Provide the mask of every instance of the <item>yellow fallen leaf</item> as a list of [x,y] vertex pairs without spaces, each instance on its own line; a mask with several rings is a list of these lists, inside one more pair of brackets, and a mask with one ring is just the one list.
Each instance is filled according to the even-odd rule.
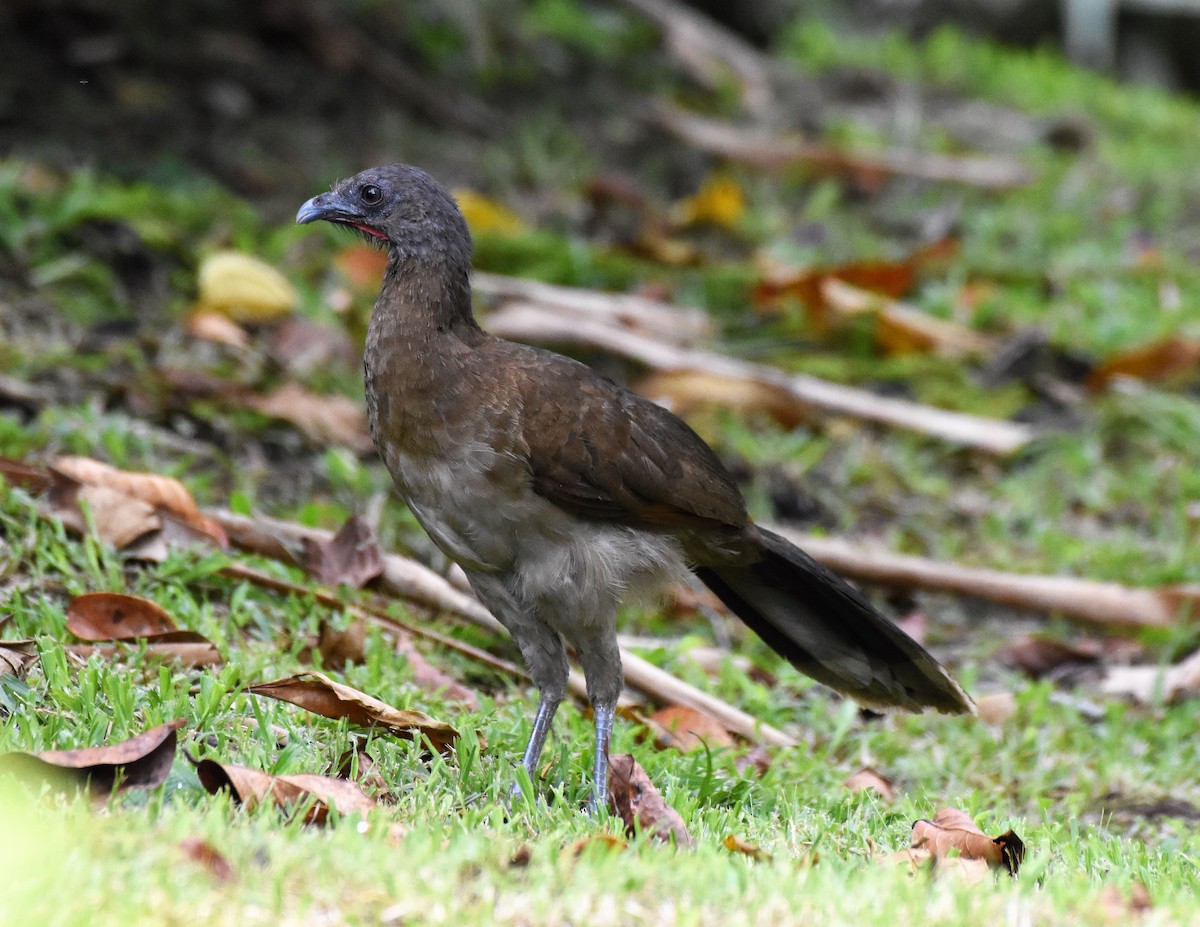
[[455,188],[453,194],[470,228],[473,233],[489,232],[505,234],[520,234],[526,228],[519,216],[498,202],[468,188]]
[[198,273],[198,296],[196,312],[216,312],[240,322],[261,322],[273,320],[288,315],[297,303],[297,295],[293,286],[278,270],[255,258],[239,252],[225,251],[212,254],[201,263]]
[[680,225],[711,224],[726,229],[732,229],[740,222],[746,211],[746,198],[742,187],[729,176],[722,174],[712,174],[705,180],[696,194],[683,200],[676,204],[676,218]]

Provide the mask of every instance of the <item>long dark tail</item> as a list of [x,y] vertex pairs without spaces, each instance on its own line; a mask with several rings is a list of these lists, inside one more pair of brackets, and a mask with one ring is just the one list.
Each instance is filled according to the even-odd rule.
[[763,558],[745,566],[701,566],[696,571],[701,580],[762,639],[804,673],[870,707],[899,707],[916,711],[930,707],[946,713],[972,713],[973,702],[929,653],[869,604],[858,591],[784,538],[758,527]]

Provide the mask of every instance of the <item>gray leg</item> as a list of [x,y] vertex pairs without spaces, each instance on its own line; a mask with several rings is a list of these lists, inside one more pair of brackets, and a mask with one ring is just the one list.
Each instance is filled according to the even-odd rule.
[[[522,762],[532,780],[535,776],[538,762],[558,707],[565,696],[569,669],[564,642],[557,631],[538,617],[534,609],[514,596],[505,583],[503,576],[468,572],[468,579],[479,597],[511,634],[520,650],[540,698],[531,733]],[[514,783],[513,794],[520,793],[520,786]]]
[[561,697],[557,697],[543,691],[536,714],[530,737],[523,757],[522,764],[533,780],[537,766],[548,734],[551,728],[553,719],[561,701]]
[[592,794],[589,803],[589,814],[594,815],[606,813],[608,801],[609,744],[616,711],[615,701],[610,704],[592,703],[595,719],[595,750],[593,768]]

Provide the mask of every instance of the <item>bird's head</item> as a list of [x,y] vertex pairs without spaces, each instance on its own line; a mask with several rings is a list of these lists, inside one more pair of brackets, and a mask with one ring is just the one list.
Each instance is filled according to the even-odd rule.
[[329,192],[318,195],[302,204],[295,219],[300,224],[323,220],[356,228],[371,240],[387,247],[394,257],[402,260],[440,258],[465,268],[470,265],[471,242],[468,228],[456,203],[447,191],[422,170],[408,165],[390,165],[368,169],[335,184]]

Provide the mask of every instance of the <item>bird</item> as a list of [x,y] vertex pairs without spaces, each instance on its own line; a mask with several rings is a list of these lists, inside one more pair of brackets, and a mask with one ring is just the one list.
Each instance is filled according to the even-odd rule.
[[354,229],[387,251],[386,271],[368,325],[363,358],[365,397],[372,438],[400,496],[438,548],[461,567],[477,597],[509,631],[526,664],[540,698],[521,762],[531,781],[568,684],[568,643],[581,663],[595,722],[589,808],[607,808],[609,744],[623,679],[615,616],[621,602],[658,594],[692,572],[746,625],[801,672],[869,707],[971,713],[973,702],[937,661],[849,584],[789,541],[751,520],[739,487],[713,450],[677,415],[575,360],[542,348],[505,340],[482,329],[473,314],[470,280],[473,239],[451,193],[418,166],[396,164],[366,169],[303,203],[296,223],[325,221]]

